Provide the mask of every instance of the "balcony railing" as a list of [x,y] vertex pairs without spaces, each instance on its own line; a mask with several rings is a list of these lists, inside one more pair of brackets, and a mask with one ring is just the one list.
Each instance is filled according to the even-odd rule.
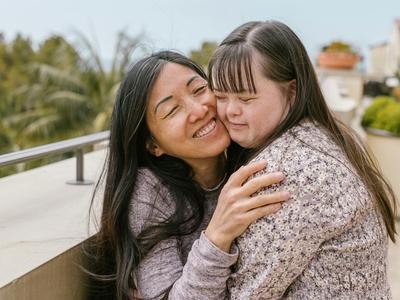
[[67,184],[82,185],[92,184],[94,182],[84,179],[84,154],[83,149],[84,147],[100,143],[109,139],[109,131],[105,131],[97,133],[58,142],[28,149],[6,154],[0,156],[0,167],[10,165],[21,163],[46,157],[53,155],[62,154],[67,152],[74,151],[76,159],[76,179],[68,181]]

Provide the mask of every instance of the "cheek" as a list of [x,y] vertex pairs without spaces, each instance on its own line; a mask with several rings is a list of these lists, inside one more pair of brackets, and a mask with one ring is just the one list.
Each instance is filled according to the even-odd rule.
[[160,127],[159,125],[158,137],[161,142],[162,140],[164,144],[169,145],[175,145],[177,141],[182,142],[186,137],[186,128],[184,122],[183,122],[178,118],[175,119],[177,120],[172,120],[165,122],[163,122]]
[[265,131],[266,127],[269,127],[271,119],[268,111],[265,110],[265,108],[254,105],[254,106],[251,105],[244,110],[243,109],[243,114],[245,118],[249,125],[249,128],[253,133],[254,134],[258,135]]
[[217,101],[217,112],[218,116],[221,120],[225,120],[226,112],[226,103],[220,102],[221,101]]

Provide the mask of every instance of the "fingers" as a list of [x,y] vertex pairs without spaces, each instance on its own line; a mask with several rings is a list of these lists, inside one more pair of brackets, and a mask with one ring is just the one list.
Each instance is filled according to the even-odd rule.
[[248,211],[261,207],[283,202],[287,201],[290,197],[290,193],[286,191],[281,191],[283,192],[276,192],[271,194],[267,194],[259,195],[255,197],[249,198],[241,203],[242,204],[244,209]]
[[281,172],[275,172],[273,173],[265,174],[255,178],[253,178],[244,184],[241,188],[241,193],[243,193],[243,195],[250,196],[255,193],[262,188],[267,187],[274,184],[280,183],[284,178],[284,174]]
[[246,218],[249,225],[250,224],[263,217],[268,216],[275,213],[282,207],[282,203],[276,203],[274,204],[273,204],[257,208],[250,211],[246,214]]
[[246,211],[242,216],[247,224],[250,224],[254,222],[258,219],[262,217],[270,215],[278,211],[282,206],[283,202],[287,201],[290,197],[290,193],[286,191],[281,192],[276,192],[272,194],[264,195],[260,195],[256,197],[250,198],[245,202],[242,203],[243,207],[241,208]]
[[231,175],[229,180],[232,185],[236,186],[240,186],[252,175],[264,169],[267,165],[266,161],[262,160],[263,161],[258,161],[247,165],[240,168],[235,172]]

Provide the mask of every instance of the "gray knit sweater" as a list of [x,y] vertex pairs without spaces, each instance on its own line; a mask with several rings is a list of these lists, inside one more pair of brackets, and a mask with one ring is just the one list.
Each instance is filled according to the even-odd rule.
[[[205,211],[205,216],[199,229],[192,234],[178,238],[170,238],[159,243],[148,253],[134,273],[135,282],[140,296],[146,299],[161,299],[168,289],[172,286],[168,293],[168,299],[180,300],[197,299],[224,299],[226,292],[226,282],[231,272],[230,267],[236,262],[238,255],[237,247],[233,246],[230,253],[224,252],[212,244],[202,232],[207,226],[215,209],[219,193],[221,188],[211,192],[206,192]],[[132,199],[130,209],[130,224],[132,232],[136,235],[146,227],[164,221],[173,214],[175,208],[169,191],[152,172],[147,169],[140,169],[138,176],[138,181]]]
[[283,171],[287,176],[282,186],[266,189],[261,193],[269,193],[274,190],[282,189],[290,191],[292,196],[276,214],[263,218],[252,224],[242,236],[237,239],[240,255],[234,272],[228,281],[229,299],[391,299],[386,272],[388,239],[384,223],[363,183],[342,151],[336,146],[323,129],[309,122],[304,122],[290,130],[263,150],[254,160],[268,160],[267,171]]

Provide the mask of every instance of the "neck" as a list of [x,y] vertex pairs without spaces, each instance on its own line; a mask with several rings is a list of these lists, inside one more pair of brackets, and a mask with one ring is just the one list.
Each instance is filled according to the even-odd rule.
[[225,172],[225,157],[223,153],[217,157],[208,159],[202,160],[198,163],[192,165],[195,174],[194,179],[204,188],[212,188],[218,184],[224,176]]

